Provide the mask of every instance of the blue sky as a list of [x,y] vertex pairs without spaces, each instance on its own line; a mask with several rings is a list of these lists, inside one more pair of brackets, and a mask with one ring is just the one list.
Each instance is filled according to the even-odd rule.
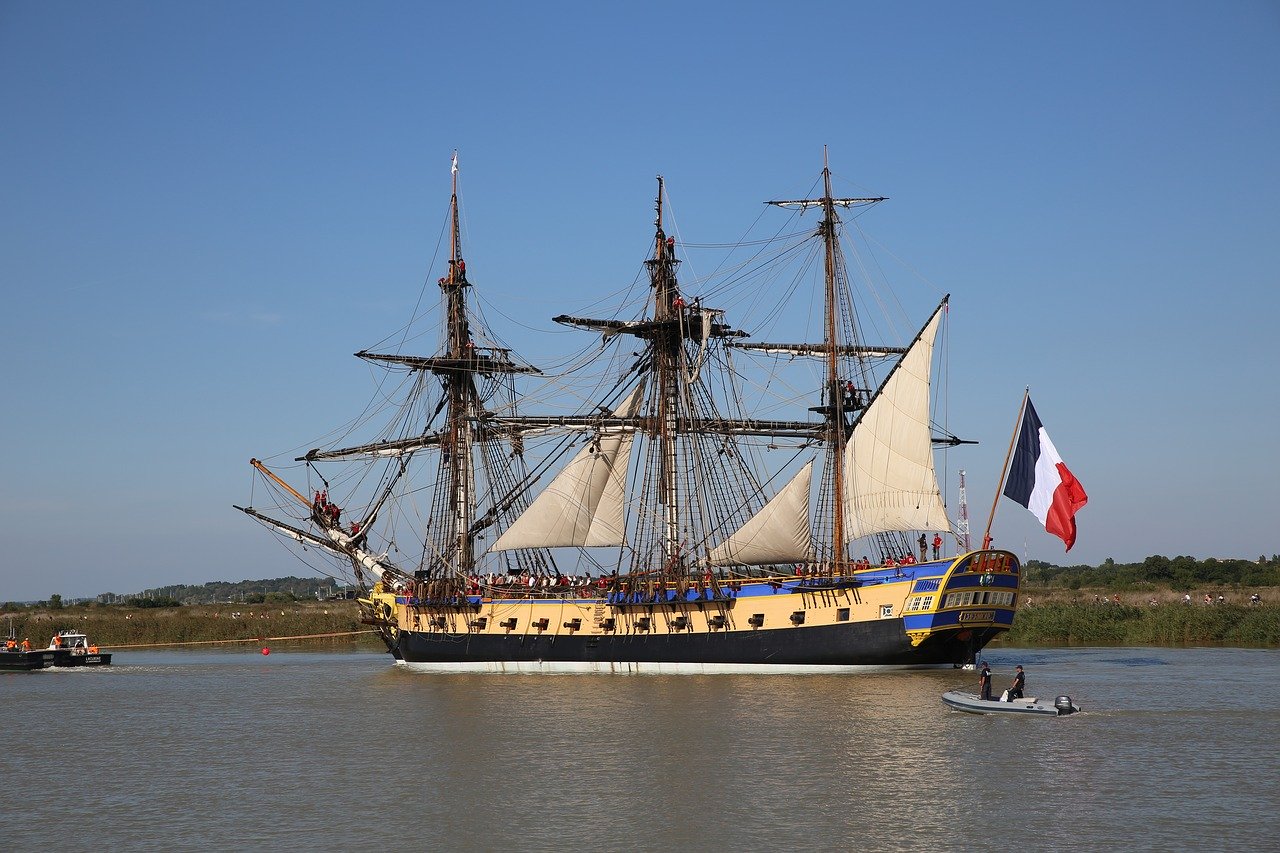
[[858,223],[939,289],[952,293],[952,430],[983,442],[950,462],[966,469],[975,530],[985,521],[1022,389],[1029,384],[1042,421],[1091,497],[1070,556],[1019,507],[1003,500],[994,526],[997,543],[1052,562],[1134,561],[1154,553],[1253,557],[1280,552],[1276,314],[1280,243],[1280,6],[1273,2],[531,4],[0,2],[0,290],[0,351],[4,356],[0,518],[9,540],[0,557],[0,600],[126,592],[168,583],[281,576],[306,571],[277,541],[229,507],[252,499],[249,457],[289,453],[351,418],[370,396],[374,378],[350,353],[378,342],[405,323],[432,268],[447,200],[450,152],[461,151],[468,269],[487,299],[522,325],[488,315],[503,336],[534,361],[581,346],[582,339],[529,332],[634,280],[650,241],[654,175],[665,175],[682,241],[731,242],[760,214],[760,201],[807,192],[827,144],[842,188],[891,197]]

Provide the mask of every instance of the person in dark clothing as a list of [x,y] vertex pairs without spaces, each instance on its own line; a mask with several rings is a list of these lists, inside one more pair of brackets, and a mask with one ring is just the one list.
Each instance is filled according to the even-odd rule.
[[980,690],[980,699],[990,701],[991,699],[991,671],[988,664],[984,661],[981,665],[979,684]]
[[1024,698],[1025,677],[1022,665],[1017,665],[1013,683],[1008,691],[1008,699],[1011,700]]

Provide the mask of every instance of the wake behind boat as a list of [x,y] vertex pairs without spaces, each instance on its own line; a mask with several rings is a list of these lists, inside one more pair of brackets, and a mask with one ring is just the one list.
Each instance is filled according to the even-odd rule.
[[[793,220],[768,241],[774,260],[755,254],[724,281],[705,280],[688,290],[678,279],[677,242],[665,232],[666,197],[660,177],[645,296],[608,319],[561,315],[553,320],[594,334],[578,358],[554,376],[519,361],[468,303],[473,286],[461,252],[455,154],[447,273],[439,279],[442,343],[433,356],[363,350],[356,356],[405,379],[399,396],[378,391],[393,403],[381,433],[352,436],[294,459],[309,482],[299,490],[257,458],[250,461],[272,493],[275,507],[236,507],[286,539],[347,565],[361,589],[362,619],[375,628],[396,661],[423,670],[564,671],[845,671],[860,667],[962,665],[1013,623],[1021,566],[1011,551],[969,548],[967,517],[952,523],[938,487],[934,451],[967,443],[944,430],[932,414],[934,349],[947,314],[947,297],[893,343],[867,343],[855,296],[842,250],[840,210],[868,208],[884,198],[836,198],[825,162],[818,197],[768,203],[791,211]],[[734,304],[760,325],[811,343],[753,343],[728,317]],[[792,300],[817,321],[813,337],[778,323],[787,314],[761,300]],[[779,270],[793,258],[801,268],[795,276]],[[810,271],[817,273],[811,291],[798,285]],[[817,224],[799,222],[809,210],[820,214]],[[779,276],[767,283],[742,270]],[[879,335],[895,322],[873,324]]]
[[943,702],[955,710],[964,712],[981,714],[998,713],[1033,714],[1059,716],[1065,716],[1082,710],[1067,696],[1058,696],[1051,703],[1034,697],[1027,697],[1011,700],[983,700],[977,694],[959,691],[949,691],[941,695]]

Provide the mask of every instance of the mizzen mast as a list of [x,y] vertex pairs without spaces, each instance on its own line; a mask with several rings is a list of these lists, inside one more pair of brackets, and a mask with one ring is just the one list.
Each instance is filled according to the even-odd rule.
[[[817,229],[824,243],[824,337],[822,346],[815,351],[824,355],[824,405],[811,409],[826,417],[826,451],[828,458],[826,481],[830,483],[830,501],[826,502],[830,511],[832,552],[827,570],[833,573],[842,573],[848,561],[845,527],[844,473],[841,459],[852,426],[846,419],[863,406],[862,396],[849,377],[841,377],[839,357],[842,353],[858,353],[863,349],[857,340],[856,325],[850,316],[848,324],[840,323],[840,284],[844,275],[838,244],[838,216],[835,208],[880,202],[883,198],[834,198],[831,189],[831,176],[824,147],[823,195],[817,199],[770,201],[770,205],[804,210],[810,207],[820,207],[824,216]],[[841,342],[842,325],[850,338],[847,344]]]

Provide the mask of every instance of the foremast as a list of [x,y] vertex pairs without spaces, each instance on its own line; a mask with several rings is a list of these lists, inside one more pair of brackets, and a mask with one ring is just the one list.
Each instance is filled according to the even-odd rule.
[[[481,323],[474,326],[466,299],[470,285],[461,246],[457,153],[452,158],[449,215],[449,253],[447,273],[438,280],[443,311],[440,348],[431,357],[361,350],[357,358],[419,375],[392,428],[399,431],[379,440],[333,449],[314,449],[297,459],[322,478],[325,488],[309,500],[255,458],[251,463],[272,486],[307,508],[315,532],[244,507],[240,509],[282,535],[349,559],[361,585],[365,585],[364,571],[383,581],[387,572],[397,589],[412,587],[417,580],[432,582],[415,590],[433,600],[457,600],[477,566],[476,543],[486,530],[521,511],[523,503],[517,498],[478,513],[478,467],[482,467],[491,493],[507,494],[527,476],[520,451],[502,446],[509,436],[492,428],[486,403],[497,393],[505,393],[504,408],[514,406],[513,374],[538,374],[537,368],[515,361],[507,348],[476,344],[476,336],[490,337]],[[382,511],[405,479],[413,455],[424,448],[439,454],[429,512],[411,535],[424,544],[421,558],[394,564],[367,544],[375,534],[383,545],[400,553],[392,523],[412,520],[402,507],[395,513]],[[384,459],[389,465],[371,501],[366,504],[353,495],[344,504],[349,525],[338,523],[342,510],[328,497],[329,482],[313,463],[327,461],[361,462],[372,465]],[[541,566],[543,561],[534,558],[528,565]],[[357,503],[368,509],[353,512]]]
[[[487,425],[491,419],[477,384],[477,377],[492,378],[540,372],[535,368],[512,360],[509,350],[477,345],[467,298],[470,285],[461,245],[457,153],[453,153],[449,218],[450,252],[447,273],[438,280],[444,312],[440,355],[423,357],[357,352],[358,357],[436,374],[443,388],[443,420],[439,431],[400,443],[412,447],[438,446],[440,458],[426,540],[419,576],[446,582],[437,588],[442,599],[461,589],[467,578],[476,572],[478,538],[510,510],[521,508],[519,500],[496,505],[483,515],[478,514],[477,463],[483,461],[492,491],[502,495],[524,478],[511,470],[512,462],[524,466],[518,451],[496,455],[493,447],[502,437]],[[396,449],[396,441],[378,446],[384,453]]]

